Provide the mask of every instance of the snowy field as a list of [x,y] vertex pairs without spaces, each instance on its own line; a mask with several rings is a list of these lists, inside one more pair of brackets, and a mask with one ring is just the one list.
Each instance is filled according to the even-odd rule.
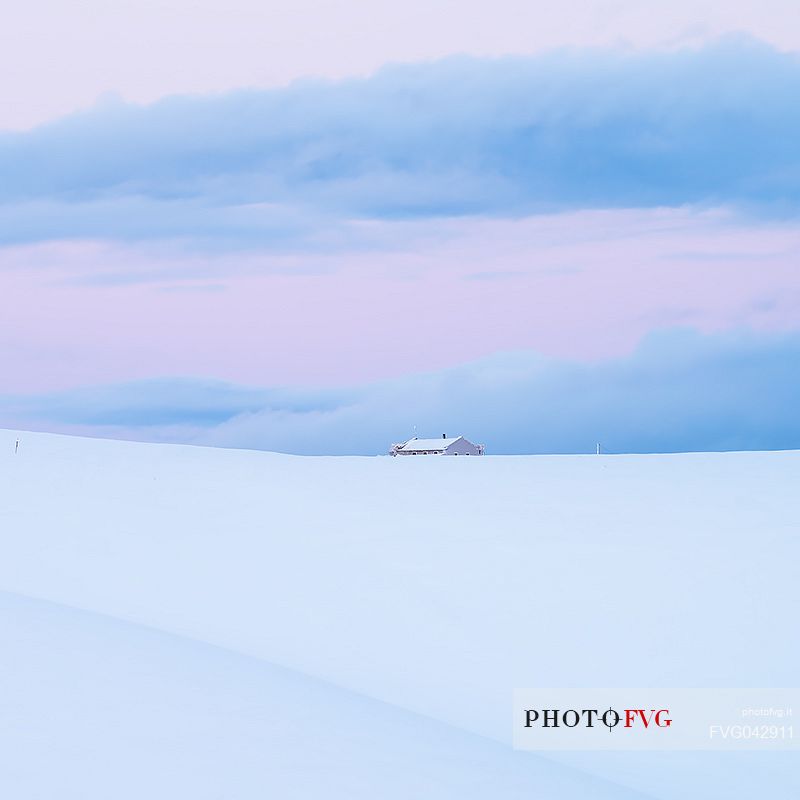
[[799,754],[676,753],[534,754],[511,750],[511,692],[522,686],[790,687],[800,685],[800,452],[619,456],[549,456],[462,458],[297,457],[259,452],[105,441],[0,431],[0,795],[15,800],[237,798],[664,798],[800,798]]

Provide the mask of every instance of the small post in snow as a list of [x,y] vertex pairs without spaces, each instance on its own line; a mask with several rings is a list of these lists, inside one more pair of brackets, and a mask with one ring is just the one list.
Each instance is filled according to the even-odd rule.
[[21,441],[17,438],[15,442],[15,451],[14,449],[15,455],[16,455],[18,451],[20,442]]

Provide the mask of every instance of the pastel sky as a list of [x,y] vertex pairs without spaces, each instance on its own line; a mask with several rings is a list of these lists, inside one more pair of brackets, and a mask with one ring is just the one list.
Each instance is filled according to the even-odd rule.
[[[529,2],[300,3],[88,2],[39,2],[14,9],[0,35],[6,101],[0,108],[0,426],[315,452],[377,452],[414,429],[435,434],[446,425],[506,452],[590,450],[602,433],[612,450],[800,447],[800,430],[789,410],[797,405],[800,317],[800,9],[795,2]],[[771,401],[749,392],[756,375]],[[575,405],[574,392],[594,399],[591,408]],[[630,406],[635,395],[651,409],[638,414]]]
[[387,63],[427,61],[454,54],[483,56],[528,55],[560,47],[613,47],[668,48],[707,41],[725,34],[745,32],[786,52],[800,48],[800,9],[794,0],[484,0],[295,0],[289,3],[264,0],[70,0],[28,0],[6,9],[0,33],[0,72],[4,77],[4,101],[0,117],[0,127],[27,127],[91,105],[104,93],[116,94],[130,102],[149,103],[171,94],[222,92],[243,88],[278,87],[298,78],[366,76]]

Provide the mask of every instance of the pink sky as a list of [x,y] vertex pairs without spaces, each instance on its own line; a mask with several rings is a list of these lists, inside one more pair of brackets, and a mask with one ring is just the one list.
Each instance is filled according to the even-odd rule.
[[[184,375],[209,377],[256,385],[348,383],[443,367],[499,351],[529,348],[546,355],[591,358],[628,353],[648,330],[682,324],[707,331],[736,327],[779,330],[795,327],[800,311],[800,232],[794,225],[738,222],[723,212],[680,210],[581,212],[516,220],[455,220],[386,224],[387,236],[407,243],[388,252],[348,252],[333,256],[237,254],[197,257],[97,243],[57,243],[0,250],[0,289],[5,307],[0,318],[0,347],[6,356],[0,392],[34,391],[157,376]],[[92,285],[85,278],[102,274],[112,262],[115,270],[169,269],[185,277],[119,285]],[[384,223],[371,223],[379,239]]]
[[[76,135],[68,126],[48,145],[46,132],[16,139],[43,140],[45,172],[30,179],[25,165],[5,207],[11,208],[8,242],[30,235],[74,235],[69,215],[82,191],[92,198],[98,240],[0,246],[0,350],[5,358],[0,393],[30,392],[151,377],[185,375],[259,385],[330,385],[363,382],[454,365],[505,350],[529,349],[547,356],[594,359],[629,353],[650,330],[681,325],[709,331],[743,327],[780,330],[796,327],[800,309],[800,232],[793,223],[738,217],[729,211],[690,208],[584,211],[517,219],[468,218],[410,221],[353,221],[347,202],[335,214],[337,183],[311,205],[276,216],[276,231],[306,226],[316,235],[298,236],[290,254],[274,251],[266,234],[252,250],[231,250],[231,231],[198,244],[215,209],[227,209],[224,166],[208,172],[208,216],[186,217],[197,241],[149,239],[147,244],[124,244],[129,231],[111,211],[108,234],[102,228],[104,198],[137,207],[137,174],[119,171],[119,197],[104,189],[102,169],[84,186],[79,178],[93,162],[71,162],[58,148],[83,134],[91,149],[91,126]],[[333,78],[369,73],[392,61],[418,62],[457,53],[492,55],[531,53],[566,46],[673,48],[739,30],[785,50],[800,50],[800,7],[795,0],[676,0],[670,3],[645,0],[494,0],[436,0],[403,4],[387,0],[298,0],[291,5],[235,0],[221,6],[206,0],[87,0],[79,5],[52,0],[34,0],[14,8],[0,30],[0,69],[7,79],[0,128],[20,129],[90,106],[106,91],[143,104],[177,92],[213,93],[249,86],[278,86],[308,74]],[[731,183],[733,200],[751,191],[764,202],[791,193],[782,182],[794,162],[790,141],[774,190],[766,191],[776,175],[753,175]],[[56,234],[25,206],[29,201],[52,202]],[[151,187],[156,196],[203,191],[188,182]],[[711,170],[707,196],[719,201],[713,170],[736,172],[723,154]],[[426,174],[396,191],[422,192],[438,177]],[[636,170],[639,131],[633,126],[627,169]],[[65,182],[60,168],[76,170],[74,185]],[[128,132],[134,154],[139,146],[135,126]],[[779,91],[771,103],[792,109]],[[634,117],[641,98],[633,93],[630,112]],[[158,226],[150,216],[142,224],[152,233]],[[611,160],[614,148],[597,151]]]
[[368,74],[387,62],[428,60],[459,52],[480,55],[526,54],[562,46],[602,46],[667,47],[706,40],[730,32],[746,32],[783,50],[800,49],[800,8],[796,0],[575,0],[555,3],[550,0],[423,0],[399,3],[394,0],[295,0],[281,3],[258,0],[230,0],[223,4],[209,0],[88,0],[70,4],[59,0],[29,0],[6,9],[0,29],[0,72],[4,77],[4,101],[0,110],[0,128],[25,128],[93,104],[103,93],[115,93],[129,101],[146,103],[169,94],[218,92],[249,86],[278,86],[303,76],[339,77]]

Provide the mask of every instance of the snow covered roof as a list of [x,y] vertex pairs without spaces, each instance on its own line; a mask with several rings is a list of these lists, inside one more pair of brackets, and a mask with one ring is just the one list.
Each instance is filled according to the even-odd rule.
[[415,438],[408,441],[398,449],[407,450],[413,450],[436,451],[443,450],[463,437],[459,437],[423,439]]

